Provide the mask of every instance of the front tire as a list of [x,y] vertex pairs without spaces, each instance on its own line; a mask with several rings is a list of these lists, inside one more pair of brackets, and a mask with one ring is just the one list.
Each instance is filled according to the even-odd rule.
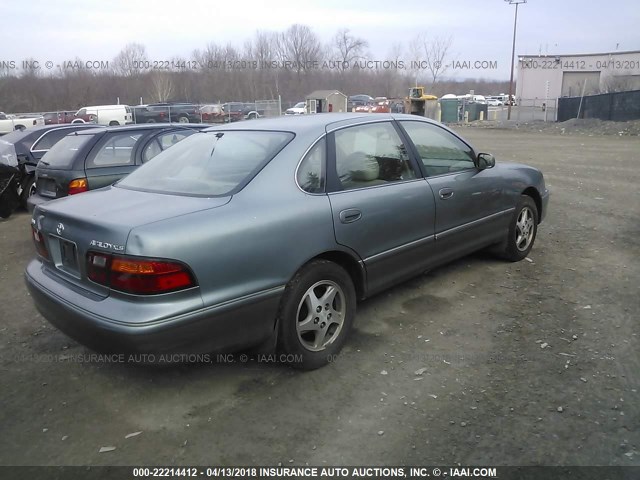
[[514,262],[523,260],[530,252],[532,248],[537,234],[538,216],[538,209],[533,199],[526,195],[521,195],[510,225],[505,248],[503,253],[503,257],[508,260]]
[[342,349],[354,320],[356,308],[356,293],[351,277],[341,266],[326,260],[314,260],[300,269],[285,288],[278,319],[279,331],[279,348],[295,358],[294,367],[306,370],[312,370],[326,365]]

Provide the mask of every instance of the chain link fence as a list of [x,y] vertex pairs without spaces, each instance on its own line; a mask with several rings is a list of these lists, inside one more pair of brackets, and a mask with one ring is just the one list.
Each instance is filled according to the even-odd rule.
[[[533,121],[556,122],[558,113],[557,99],[539,99],[516,99],[516,105],[511,106],[511,120],[520,121]],[[488,116],[488,120],[506,121],[508,116],[508,105],[501,105],[503,106],[489,107]]]

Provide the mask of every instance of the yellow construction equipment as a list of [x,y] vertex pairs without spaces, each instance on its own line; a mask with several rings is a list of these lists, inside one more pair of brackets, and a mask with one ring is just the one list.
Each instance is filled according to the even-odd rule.
[[432,116],[437,109],[437,103],[438,97],[430,94],[425,94],[425,87],[413,87],[409,89],[409,94],[405,101],[405,112],[421,116],[427,116],[433,118],[435,117]]

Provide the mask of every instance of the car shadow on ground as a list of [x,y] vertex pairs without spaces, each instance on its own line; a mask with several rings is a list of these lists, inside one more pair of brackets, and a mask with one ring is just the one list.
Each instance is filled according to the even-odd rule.
[[[194,354],[138,354],[129,352],[115,353],[99,353],[77,343],[65,336],[62,340],[65,345],[62,354],[59,349],[60,341],[42,344],[37,355],[53,355],[58,363],[85,364],[100,375],[125,377],[129,381],[166,381],[169,377],[186,382],[212,376],[249,376],[287,373],[294,375],[301,371],[295,368],[296,357],[276,352],[273,339],[260,346],[235,352]],[[428,293],[430,288],[438,289],[444,279],[459,278],[462,271],[479,270],[506,263],[487,251],[480,251],[415,277],[381,293],[360,302],[357,307],[363,316],[372,311],[392,308],[395,312],[397,303],[409,301],[420,289],[421,308],[428,308],[432,311],[455,307]],[[385,341],[384,336],[375,338],[360,327],[357,321],[347,341],[347,349],[372,348]],[[55,335],[65,335],[56,331]]]

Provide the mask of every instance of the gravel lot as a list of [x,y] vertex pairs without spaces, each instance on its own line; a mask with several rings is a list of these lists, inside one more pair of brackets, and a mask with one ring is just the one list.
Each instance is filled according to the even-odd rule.
[[[482,150],[495,153],[498,161],[520,161],[542,168],[552,194],[550,208],[529,260],[511,265],[482,252],[429,273],[360,304],[356,327],[340,359],[326,368],[304,374],[281,365],[257,360],[224,365],[188,365],[163,368],[81,361],[92,353],[49,326],[34,308],[23,284],[22,271],[33,252],[29,231],[29,215],[21,212],[0,223],[0,422],[0,465],[270,464],[303,465],[479,464],[484,465],[640,465],[640,351],[638,313],[640,306],[640,139],[636,137],[563,135],[527,131],[460,128],[461,133]],[[117,449],[99,454],[103,446]]]

